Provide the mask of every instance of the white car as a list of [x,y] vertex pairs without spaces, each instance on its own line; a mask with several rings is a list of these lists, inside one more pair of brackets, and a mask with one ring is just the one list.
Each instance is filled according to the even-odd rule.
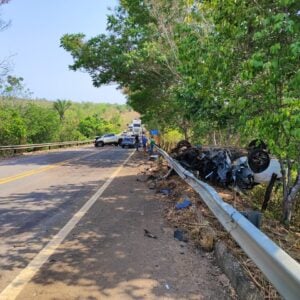
[[118,135],[111,133],[110,134],[106,134],[100,137],[95,140],[95,147],[103,147],[105,145],[113,145],[117,146],[121,144],[123,138]]

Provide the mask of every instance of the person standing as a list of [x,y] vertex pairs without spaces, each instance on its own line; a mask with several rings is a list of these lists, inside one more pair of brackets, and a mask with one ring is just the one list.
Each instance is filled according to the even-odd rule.
[[153,150],[155,145],[155,141],[152,135],[150,138],[150,149],[149,154],[152,155],[153,154]]
[[142,137],[142,144],[144,152],[146,152],[146,149],[148,140],[146,136],[144,134]]
[[135,135],[135,143],[136,151],[139,151],[139,145],[140,141],[139,140],[139,136],[137,135]]

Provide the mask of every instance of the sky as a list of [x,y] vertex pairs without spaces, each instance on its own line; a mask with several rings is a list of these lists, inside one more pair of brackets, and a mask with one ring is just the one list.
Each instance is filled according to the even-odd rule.
[[78,71],[74,72],[68,69],[68,65],[72,64],[72,56],[59,46],[61,36],[67,33],[83,33],[89,38],[105,32],[106,26],[106,17],[110,12],[108,8],[116,7],[118,0],[11,0],[8,4],[2,5],[0,11],[2,19],[11,21],[10,27],[4,31],[0,32],[0,60],[9,57],[12,64],[12,75],[19,77],[23,77],[25,85],[33,94],[32,98],[45,98],[49,100],[66,99],[80,102],[84,101],[114,103],[122,104],[126,102],[125,96],[114,85],[104,86],[100,88],[93,87],[90,76],[86,73]]

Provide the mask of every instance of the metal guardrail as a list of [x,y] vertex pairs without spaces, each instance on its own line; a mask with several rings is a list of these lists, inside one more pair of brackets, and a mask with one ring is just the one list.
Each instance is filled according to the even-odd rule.
[[0,151],[12,151],[16,152],[17,150],[36,149],[45,148],[49,148],[49,149],[53,147],[68,146],[81,145],[91,143],[94,141],[92,140],[89,140],[85,141],[79,141],[59,142],[53,143],[33,144],[16,145],[0,146]]
[[185,169],[175,160],[170,157],[166,152],[157,147],[158,152],[166,159],[171,168],[175,170],[181,178],[185,180],[194,190],[198,192],[202,199],[224,227],[231,235],[244,251],[254,262],[257,266],[285,299],[294,300],[300,299],[300,264],[291,257],[263,233],[259,230],[234,208],[229,204],[223,201],[215,190],[207,184],[199,180],[191,173]]

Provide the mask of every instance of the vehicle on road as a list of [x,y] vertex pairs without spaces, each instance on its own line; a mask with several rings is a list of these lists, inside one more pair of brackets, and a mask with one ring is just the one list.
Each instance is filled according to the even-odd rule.
[[95,136],[94,143],[95,144],[97,139],[101,137],[102,136]]
[[123,139],[124,138],[120,136],[112,133],[108,134],[106,134],[100,137],[95,140],[95,147],[103,147],[105,145],[113,145],[117,146],[120,145]]
[[134,119],[132,125],[133,126],[132,131],[134,135],[140,135],[142,133],[142,129],[141,120],[137,119]]
[[135,146],[135,138],[133,137],[124,137],[120,145],[121,145],[122,148],[134,148]]

